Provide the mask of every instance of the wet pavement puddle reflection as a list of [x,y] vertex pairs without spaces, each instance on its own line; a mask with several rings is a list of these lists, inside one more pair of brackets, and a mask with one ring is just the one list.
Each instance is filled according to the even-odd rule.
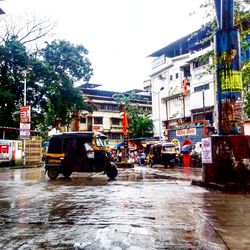
[[50,181],[44,174],[44,169],[19,169],[0,172],[0,249],[156,249],[248,249],[250,242],[248,234],[250,230],[250,195],[222,193],[190,185],[192,178],[201,178],[201,169],[191,169],[187,171],[181,168],[170,169],[159,166],[153,168],[137,167],[130,169],[119,169],[119,175],[113,182],[101,173],[74,173],[70,179],[60,177],[54,181]]

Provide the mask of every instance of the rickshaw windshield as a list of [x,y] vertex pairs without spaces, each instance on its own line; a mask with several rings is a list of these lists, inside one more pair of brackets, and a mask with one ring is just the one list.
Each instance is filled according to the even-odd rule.
[[108,145],[106,138],[98,137],[96,139],[96,146],[101,147],[107,147]]

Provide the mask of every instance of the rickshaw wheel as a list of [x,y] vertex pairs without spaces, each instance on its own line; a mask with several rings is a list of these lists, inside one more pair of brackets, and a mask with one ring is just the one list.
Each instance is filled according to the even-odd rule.
[[50,179],[56,179],[57,178],[59,174],[59,170],[55,167],[50,167],[48,170],[48,175]]
[[71,170],[67,169],[65,170],[63,170],[62,173],[65,178],[69,178],[71,176],[72,172]]
[[118,171],[116,167],[111,165],[111,166],[106,169],[106,173],[109,178],[112,179],[116,179],[114,178],[118,175]]

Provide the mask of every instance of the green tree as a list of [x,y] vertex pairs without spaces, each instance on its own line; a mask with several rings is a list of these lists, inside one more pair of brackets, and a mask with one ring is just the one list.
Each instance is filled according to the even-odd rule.
[[133,92],[131,94],[127,95],[122,94],[118,94],[114,95],[114,97],[118,104],[121,106],[125,105],[128,117],[128,122],[129,126],[128,129],[128,133],[130,138],[149,137],[153,135],[153,125],[151,117],[151,112],[142,108],[137,102],[140,97]]
[[74,85],[74,83],[80,80],[88,82],[93,73],[90,61],[87,57],[88,51],[81,45],[74,45],[67,41],[60,40],[58,41],[53,41],[46,46],[39,54],[46,65],[48,70],[52,72],[48,75],[52,78],[47,83],[46,96],[48,100],[48,104],[46,107],[46,116],[45,121],[47,126],[53,126],[55,121],[59,120],[61,125],[69,125],[72,117],[77,110],[88,109],[84,102],[83,98],[79,90]]
[[244,88],[244,105],[245,109],[244,109],[246,117],[250,117],[250,62],[249,60],[245,62],[242,68],[242,80]]
[[132,104],[127,107],[128,119],[128,123],[129,125],[128,129],[129,133],[129,137],[134,138],[145,137],[149,137],[153,135],[153,125],[150,112],[145,110],[141,107],[135,104]]
[[18,30],[7,28],[0,45],[0,114],[1,126],[15,127],[19,127],[19,107],[23,105],[24,101],[24,97],[23,93],[25,80],[27,87],[27,105],[32,105],[32,121],[31,123],[32,129],[48,130],[48,127],[54,127],[56,121],[60,121],[60,125],[68,125],[76,110],[83,109],[88,110],[84,104],[83,98],[80,92],[75,86],[76,81],[83,81],[88,82],[93,73],[90,61],[87,56],[88,52],[82,45],[75,45],[63,40],[57,41],[47,42],[45,48],[38,50],[37,48],[34,50],[27,49],[27,44],[34,42],[46,35],[50,29],[44,22],[35,24],[34,22],[29,23],[26,35],[22,33],[23,29]]
[[11,38],[3,43],[5,44],[0,45],[0,118],[2,126],[8,126],[19,127],[19,108],[23,103],[23,85],[24,77],[23,79],[22,69],[26,69],[30,59],[25,47],[21,44],[14,39],[16,38]]

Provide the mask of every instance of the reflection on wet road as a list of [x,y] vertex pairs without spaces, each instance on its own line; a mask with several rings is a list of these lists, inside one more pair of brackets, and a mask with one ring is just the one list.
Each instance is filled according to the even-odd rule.
[[142,167],[124,170],[120,169],[118,178],[114,181],[108,180],[106,176],[101,173],[73,173],[71,180],[61,177],[54,181],[47,179],[42,168],[24,169],[0,170],[0,249],[229,249],[247,249],[250,244],[250,195],[234,194],[225,194],[190,185],[192,178],[201,179],[201,169],[184,169],[180,168],[170,169],[159,167],[153,169]]

